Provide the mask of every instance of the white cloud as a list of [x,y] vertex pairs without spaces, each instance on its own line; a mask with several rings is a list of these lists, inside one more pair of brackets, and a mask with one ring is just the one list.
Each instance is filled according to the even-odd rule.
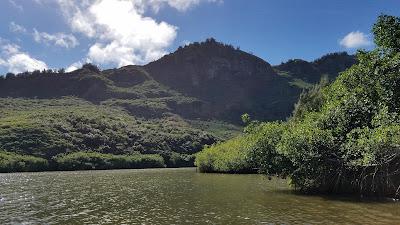
[[7,60],[6,64],[8,68],[8,71],[15,73],[18,73],[28,71],[40,70],[47,69],[47,65],[42,61],[33,58],[26,53],[18,53],[14,55],[13,55]]
[[46,69],[48,68],[46,64],[42,61],[39,60],[32,57],[27,53],[23,52],[20,51],[20,46],[13,44],[3,44],[4,41],[2,41],[3,46],[1,47],[0,62],[0,66],[5,67],[6,67],[8,71],[14,73],[18,73],[28,71],[41,70]]
[[344,37],[344,38],[340,40],[340,45],[346,48],[355,48],[364,47],[368,46],[372,44],[370,40],[369,39],[368,35],[365,34],[359,31],[354,31],[356,32],[351,32]]
[[20,46],[19,46],[15,44],[11,44],[7,43],[9,44],[3,44],[2,48],[1,46],[2,54],[8,56],[9,56],[20,52]]
[[35,29],[34,28],[33,36],[35,41],[39,43],[52,44],[62,47],[67,48],[73,48],[80,44],[79,43],[77,39],[73,35],[69,34],[61,33],[50,34],[45,32],[40,32]]
[[143,15],[142,7],[139,7],[141,1],[128,1],[108,0],[84,1],[80,3],[74,3],[70,1],[60,0],[61,6],[72,30],[82,33],[88,37],[94,39],[95,43],[90,47],[87,56],[90,60],[96,63],[117,65],[122,66],[130,64],[142,64],[157,59],[167,53],[166,48],[172,44],[176,36],[176,27],[165,22],[158,22],[151,18]]
[[0,58],[0,66],[6,65],[6,61],[4,61],[4,60]]
[[15,33],[25,33],[27,32],[26,28],[18,24],[16,24],[13,20],[11,23],[10,21],[9,27],[10,31],[14,32]]
[[157,59],[168,53],[167,50],[173,43],[177,35],[178,28],[175,26],[163,21],[157,21],[153,18],[145,16],[145,12],[150,9],[157,13],[162,7],[167,6],[174,8],[179,11],[185,11],[203,2],[221,2],[221,0],[90,0],[80,1],[58,0],[58,3],[69,25],[74,32],[79,32],[95,42],[89,47],[87,58],[94,63],[107,64],[122,66],[130,64],[143,64]]
[[23,11],[23,9],[22,5],[18,4],[15,0],[9,0],[9,4],[13,6],[15,8],[21,12]]
[[76,70],[82,67],[83,63],[82,65],[82,62],[76,62],[72,64],[66,68],[65,72],[71,72]]
[[163,7],[166,5],[173,8],[177,9],[179,11],[183,12],[198,5],[202,2],[210,2],[221,3],[224,1],[222,0],[147,0],[148,1],[144,0],[146,2],[145,4],[153,9],[153,11],[157,12]]

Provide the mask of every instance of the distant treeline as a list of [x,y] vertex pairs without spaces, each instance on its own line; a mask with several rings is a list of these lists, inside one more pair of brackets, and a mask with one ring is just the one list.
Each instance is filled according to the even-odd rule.
[[176,167],[186,167],[193,166],[194,157],[175,153],[166,154],[162,156],[158,154],[139,154],[139,153],[128,155],[117,155],[88,151],[83,151],[61,154],[56,156],[49,160],[42,158],[29,155],[24,155],[0,150],[0,173],[13,172],[27,172],[48,171],[61,170],[65,171],[74,170],[94,170],[117,169],[132,169],[153,168]]
[[234,172],[250,171],[254,168],[265,174],[291,178],[290,182],[296,190],[308,193],[325,193],[369,195],[400,198],[400,41],[400,17],[381,15],[373,28],[377,48],[371,51],[360,51],[356,54],[359,62],[344,72],[331,84],[325,80],[300,96],[292,117],[287,122],[265,122],[251,121],[247,114],[241,118],[248,124],[243,135],[227,141],[207,147],[196,156],[196,164],[202,172]]
[[[64,68],[59,68],[61,69],[43,69],[42,71],[40,70],[28,71],[15,74],[16,73],[9,72],[7,73],[3,76],[0,75],[0,80],[5,79],[12,79],[18,77],[29,77],[34,76],[47,75],[62,74],[66,73]],[[83,64],[80,70],[87,70],[89,71],[98,73],[101,72],[101,71],[98,66],[95,65],[90,63]]]

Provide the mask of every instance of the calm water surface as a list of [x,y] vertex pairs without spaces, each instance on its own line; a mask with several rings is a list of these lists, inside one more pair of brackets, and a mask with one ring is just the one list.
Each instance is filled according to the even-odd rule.
[[196,173],[194,168],[186,169],[113,170],[101,171],[57,172],[0,174],[0,224],[224,224],[381,224],[400,224],[400,203],[383,203],[357,202],[346,200],[335,200],[327,198],[295,195],[290,192],[285,180],[269,180],[260,175],[238,175],[204,174]]

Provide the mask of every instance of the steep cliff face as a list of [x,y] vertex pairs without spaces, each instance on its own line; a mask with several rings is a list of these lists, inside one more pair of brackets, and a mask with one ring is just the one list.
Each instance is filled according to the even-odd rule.
[[289,114],[300,90],[289,85],[286,79],[276,74],[270,64],[255,56],[226,45],[217,42],[213,39],[209,39],[205,42],[192,44],[179,49],[175,52],[145,66],[144,67],[151,75],[154,79],[186,95],[198,98],[205,102],[205,113],[212,117],[233,121],[238,121],[242,113],[249,113],[255,118],[270,120],[283,119]]

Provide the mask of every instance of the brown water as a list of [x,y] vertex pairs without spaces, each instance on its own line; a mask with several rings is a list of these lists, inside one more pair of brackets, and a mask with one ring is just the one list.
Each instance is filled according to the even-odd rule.
[[205,174],[196,173],[194,168],[188,169],[163,169],[57,172],[0,174],[0,224],[221,224],[225,225],[230,224],[400,224],[400,203],[387,203],[361,202],[346,200],[334,200],[330,198],[296,195],[291,192],[285,180],[269,180],[260,175],[239,175]]

